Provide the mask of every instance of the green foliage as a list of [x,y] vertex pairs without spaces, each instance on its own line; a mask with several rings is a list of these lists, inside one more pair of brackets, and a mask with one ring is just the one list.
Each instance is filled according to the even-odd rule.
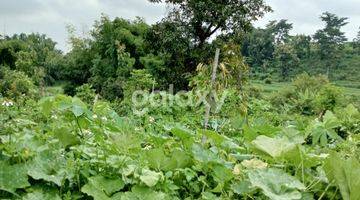
[[27,179],[27,170],[25,165],[21,164],[14,165],[10,165],[7,163],[1,160],[0,164],[2,171],[1,169],[0,176],[0,190],[3,190],[9,192],[14,193],[16,189],[20,188],[24,188],[30,186],[30,185]]
[[272,79],[270,78],[266,78],[265,80],[264,78],[264,83],[267,84],[272,84]]
[[342,158],[338,153],[332,153],[330,157],[327,160],[324,169],[329,180],[330,184],[334,184],[338,186],[340,190],[343,200],[355,200],[360,198],[360,193],[358,189],[360,187],[360,183],[358,180],[360,169],[360,165],[359,161],[355,158],[351,157],[346,159]]
[[290,72],[293,68],[296,68],[299,64],[300,61],[296,54],[294,50],[291,46],[287,45],[278,45],[274,53],[275,55],[275,60],[278,64],[281,72],[282,80],[288,80]]
[[302,191],[306,189],[304,185],[300,181],[293,177],[277,169],[270,169],[263,170],[254,170],[249,172],[249,179],[251,184],[255,187],[261,188],[266,196],[273,200],[286,200],[290,199],[292,200],[301,199],[302,195],[300,191]]
[[16,34],[11,37],[6,38],[5,40],[0,42],[0,56],[1,64],[9,67],[14,70],[14,69],[23,72],[36,81],[39,77],[37,75],[36,71],[40,68],[44,70],[44,73],[41,77],[48,84],[54,83],[54,80],[60,78],[58,66],[62,66],[63,62],[61,52],[54,47],[56,43],[49,38],[45,35],[35,34],[25,34],[23,33],[18,35]]
[[[329,51],[343,66],[356,62],[355,47],[344,44],[345,38],[340,29],[347,21],[327,12],[321,17],[328,25],[316,34],[314,42],[306,35],[290,36],[292,25],[285,20],[270,22],[264,29],[256,28],[249,32],[251,22],[271,10],[262,0],[253,1],[167,0],[152,0],[152,2],[166,2],[174,6],[166,18],[154,25],[148,25],[140,18],[132,21],[116,18],[112,20],[105,16],[95,23],[90,38],[77,37],[73,27],[68,26],[71,49],[65,56],[55,49],[55,42],[43,35],[35,34],[6,37],[0,41],[0,199],[110,199],[166,200],[175,199],[285,199],[359,199],[359,173],[360,116],[356,103],[347,106],[340,89],[331,84],[326,76],[299,75],[285,90],[275,92],[268,98],[261,89],[248,84],[249,66],[265,83],[270,83],[277,78],[277,68],[285,81],[303,69],[314,68],[311,74],[320,73],[330,60],[319,60],[315,53],[318,46],[324,57]],[[148,102],[141,106],[149,111],[140,116],[131,103],[135,91],[141,90],[155,98],[163,97],[167,102],[177,97],[169,92],[155,93],[159,89],[163,89],[171,83],[175,85],[175,91],[191,87],[191,91],[186,93],[196,106],[183,106],[172,103],[164,105]],[[55,81],[65,81],[64,92],[76,97],[62,95],[48,96],[37,102],[36,85],[44,92],[44,86]],[[220,60],[216,81],[211,89],[211,73],[214,48],[221,48]],[[211,106],[209,125],[204,131],[204,105],[206,100]],[[214,89],[220,96],[200,95]],[[277,83],[266,84],[267,88],[275,88]],[[346,51],[347,59],[339,56]],[[340,67],[333,72],[345,72]],[[356,72],[356,63],[351,69]],[[314,65],[303,66],[314,61]]]
[[293,81],[293,85],[294,85],[297,92],[304,92],[307,90],[314,91],[318,91],[322,88],[321,87],[329,83],[329,81],[327,77],[323,75],[313,76],[308,75],[310,74],[304,73],[302,74],[297,76]]
[[[240,30],[248,30],[251,21],[263,16],[267,12],[271,11],[271,8],[265,4],[263,0],[244,2],[243,3],[231,1],[218,2],[207,0],[196,1],[194,0],[187,1],[165,0],[164,2],[173,4],[175,9],[169,13],[168,19],[185,27],[186,34],[190,34],[197,42],[200,47],[204,45],[205,41],[217,31],[225,31],[232,32]],[[162,0],[149,0],[153,2],[163,2]]]
[[87,84],[85,84],[77,88],[76,89],[76,94],[75,96],[79,98],[84,102],[90,105],[92,105],[93,104],[96,97],[96,94],[94,89],[92,89],[91,85]]
[[[218,115],[219,120],[223,120],[222,124],[212,130],[201,130],[201,116],[187,119],[179,118],[174,124],[173,113],[167,114],[162,113],[154,115],[155,119],[150,120],[145,116],[139,117],[128,112],[126,117],[121,117],[105,102],[98,101],[90,108],[78,98],[59,95],[42,99],[39,103],[27,104],[19,111],[15,107],[1,106],[0,121],[0,138],[2,142],[0,154],[0,163],[5,170],[0,179],[0,196],[10,199],[20,198],[66,199],[72,197],[83,199],[91,197],[95,199],[165,199],[199,199],[203,198],[236,199],[243,198],[298,199],[309,197],[319,198],[324,191],[328,195],[336,193],[336,186],[342,191],[356,191],[352,189],[342,189],[341,180],[337,177],[331,188],[327,188],[327,183],[318,178],[325,175],[314,169],[304,170],[301,166],[315,166],[324,167],[326,174],[331,173],[324,164],[323,154],[328,152],[327,146],[317,146],[316,133],[331,139],[329,143],[340,147],[348,142],[347,138],[340,139],[336,137],[336,143],[332,143],[334,134],[338,134],[339,127],[349,135],[353,136],[358,117],[358,113],[354,107],[349,106],[345,116],[328,112],[320,122],[305,124],[303,129],[299,121],[291,127],[277,127],[267,118],[263,126],[257,120],[260,113],[263,117],[271,107],[256,109],[254,105],[250,106],[252,110],[247,123],[232,121],[232,126],[226,124],[233,120],[228,117],[240,112],[241,108],[232,105],[233,98],[223,106],[232,108],[224,110],[230,115]],[[149,89],[153,80],[145,70],[138,70],[132,72],[132,78],[128,82],[133,89]],[[310,134],[314,139],[314,144],[307,144],[304,140]],[[190,112],[199,115],[192,110],[182,110],[181,115],[187,118]],[[228,127],[244,133],[234,135]],[[206,143],[201,142],[203,135],[207,138]],[[91,89],[86,84],[82,89]],[[317,186],[310,186],[317,180]],[[182,123],[190,128],[182,128]]]
[[359,31],[356,38],[354,38],[353,44],[353,48],[356,50],[359,55],[360,55],[360,29],[359,27]]
[[319,46],[320,56],[323,59],[331,59],[334,55],[335,57],[339,47],[338,45],[341,45],[347,40],[344,32],[341,32],[341,28],[347,24],[348,24],[347,19],[348,18],[340,18],[334,14],[327,12],[326,12],[322,14],[321,18],[326,24],[325,28],[316,32],[315,36],[314,34],[314,39],[318,41]]
[[6,67],[1,67],[0,70],[0,92],[2,96],[12,98],[18,98],[22,96],[26,96],[30,97],[35,95],[36,93],[36,88],[33,83],[32,81],[25,73],[17,71],[10,70],[5,68]]
[[312,136],[312,140],[313,144],[315,144],[319,143],[324,146],[328,144],[329,140],[336,141],[340,141],[343,139],[336,133],[335,128],[336,128],[340,126],[340,121],[336,118],[332,112],[328,111],[327,111],[323,118],[323,121],[315,120],[311,127],[310,125],[308,131],[311,136]]
[[331,84],[330,83],[326,76],[318,75],[320,76],[311,76],[305,73],[298,76],[294,79],[292,83],[291,88],[284,89],[271,95],[270,100],[274,105],[283,107],[284,108],[292,110],[294,112],[298,112],[302,114],[309,115],[325,113],[328,109],[332,111],[337,107],[341,106],[344,102],[343,93],[339,88]]

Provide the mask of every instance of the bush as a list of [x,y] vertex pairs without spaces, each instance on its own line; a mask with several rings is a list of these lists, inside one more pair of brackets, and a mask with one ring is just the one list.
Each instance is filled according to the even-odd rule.
[[307,90],[315,91],[319,91],[323,86],[330,83],[327,77],[327,76],[322,75],[312,76],[308,75],[310,74],[304,73],[300,75],[299,75],[294,79],[292,83],[295,87],[295,90],[298,92],[304,92]]
[[294,88],[287,88],[271,95],[269,99],[272,104],[276,107],[283,107],[285,106],[291,109],[293,112],[305,115],[312,115],[316,114],[321,113],[327,110],[332,110],[341,103],[342,92],[338,87],[331,85],[329,81],[326,76],[318,75],[320,76],[310,76],[306,73],[300,75],[295,78],[292,84]]
[[64,90],[64,94],[71,96],[74,96],[76,93],[76,87],[78,87],[74,84],[72,83],[69,83],[65,84],[65,85],[63,89]]
[[272,79],[270,78],[266,78],[264,81],[265,84],[272,84]]
[[123,86],[124,86],[123,82],[114,78],[110,78],[104,83],[103,84],[102,89],[100,94],[101,94],[102,97],[110,101],[113,101],[119,99],[123,99],[124,95]]
[[10,70],[4,67],[0,69],[0,93],[5,97],[13,98],[17,98],[21,96],[27,96],[34,97],[36,94],[36,88],[34,84],[30,78],[23,72],[16,71],[14,70]]
[[318,113],[319,112],[320,112],[328,110],[333,111],[336,106],[341,104],[343,102],[342,99],[342,92],[338,87],[328,84],[329,85],[325,85],[319,92],[315,100]]
[[76,88],[76,97],[80,98],[81,100],[90,105],[92,105],[94,102],[95,96],[96,98],[96,93],[94,89],[92,89],[91,85],[87,84],[85,84],[81,86]]
[[249,97],[256,98],[258,99],[262,97],[262,92],[263,92],[261,88],[256,86],[250,85],[252,86],[246,87],[246,93],[247,93]]
[[276,107],[280,107],[290,103],[292,99],[294,99],[296,96],[293,89],[288,88],[284,88],[286,89],[281,90],[278,92],[274,93],[269,96],[269,99],[272,105]]

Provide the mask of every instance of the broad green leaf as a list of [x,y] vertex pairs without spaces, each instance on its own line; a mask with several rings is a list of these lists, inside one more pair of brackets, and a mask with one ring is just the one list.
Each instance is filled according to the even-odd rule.
[[150,167],[154,169],[163,169],[164,165],[167,161],[167,158],[164,153],[162,149],[152,149],[148,151],[145,154],[146,157],[145,158],[149,163]]
[[218,164],[213,167],[213,171],[212,174],[215,181],[220,184],[225,184],[225,182],[230,181],[233,177],[232,171],[223,165]]
[[305,190],[305,186],[298,180],[294,177],[289,175],[281,170],[269,168],[270,169],[255,170],[249,171],[248,176],[249,176],[249,180],[253,187],[260,188],[264,194],[268,197],[273,200],[296,200],[301,199],[302,196],[300,191]]
[[124,188],[125,185],[121,178],[107,178],[103,176],[99,175],[100,176],[96,176],[88,178],[88,183],[82,187],[81,191],[91,196],[96,200],[109,199],[112,194]]
[[355,116],[359,114],[359,110],[352,104],[349,104],[344,110],[346,114],[350,117],[351,117]]
[[329,180],[334,182],[339,188],[342,196],[344,200],[356,200],[360,199],[360,165],[359,161],[354,158],[345,159],[341,158],[339,154],[333,152],[328,158],[323,168],[325,171]]
[[232,189],[234,193],[241,195],[248,193],[249,193],[255,190],[252,186],[250,182],[246,181],[240,181],[242,182],[235,183],[231,185],[231,189]]
[[331,111],[327,111],[323,118],[323,122],[325,129],[332,129],[337,127],[341,125],[340,121],[336,118],[336,117]]
[[145,158],[148,162],[150,167],[153,169],[159,170],[170,171],[181,168],[184,168],[188,166],[191,161],[191,158],[183,151],[179,150],[175,150],[169,155],[170,157],[166,156],[163,150],[161,149],[151,149],[145,153]]
[[241,165],[248,169],[264,169],[268,167],[268,164],[260,160],[255,158],[256,159],[247,160],[243,160],[245,161],[241,162]]
[[46,150],[42,152],[41,152],[37,155],[29,166],[28,169],[28,175],[37,180],[42,179],[46,181],[54,183],[59,186],[61,186],[63,181],[64,181],[67,176],[66,165],[66,161],[61,154],[54,154],[56,153],[49,151],[51,150]]
[[273,126],[268,123],[261,121],[259,122],[253,126],[244,126],[244,137],[246,141],[251,141],[255,139],[257,137],[261,135],[263,135],[271,137],[277,134],[281,129]]
[[62,128],[55,128],[53,131],[56,138],[59,139],[59,140],[64,147],[75,145],[80,143],[80,141],[77,136],[72,133],[70,128],[64,127],[60,127]]
[[195,135],[190,131],[186,129],[177,127],[171,129],[171,133],[180,139],[185,147],[188,149],[194,144],[194,139]]
[[219,146],[224,142],[225,142],[227,138],[225,138],[225,137],[221,135],[216,132],[208,130],[200,130],[198,131],[200,135],[204,135],[208,138],[207,139],[212,141],[215,145]]
[[286,137],[280,138],[272,138],[265,136],[261,135],[256,138],[252,143],[256,149],[260,150],[266,153],[274,158],[280,157],[285,153],[295,148],[297,144],[293,142],[290,142],[289,139],[285,138]]
[[207,200],[219,200],[222,199],[218,197],[214,194],[210,192],[202,192],[202,198],[200,199]]
[[118,193],[112,196],[111,200],[170,200],[173,198],[169,198],[165,193],[155,191],[150,188],[138,186],[134,186],[131,191],[132,192]]
[[14,193],[16,189],[25,188],[31,185],[28,183],[27,170],[26,166],[22,164],[12,165],[7,164],[6,162],[0,161],[0,190],[3,190],[9,192]]
[[72,109],[73,114],[77,117],[78,117],[84,114],[84,109],[81,107],[77,105],[73,105],[71,111]]
[[48,97],[41,99],[39,103],[41,108],[42,113],[47,116],[49,116],[50,115],[53,108],[53,102],[54,98],[52,97]]
[[211,151],[208,150],[203,148],[201,145],[194,144],[192,148],[192,152],[195,159],[196,160],[200,162],[206,163],[210,162],[221,163],[221,161],[216,154]]
[[94,200],[108,200],[112,199],[110,197],[106,195],[104,191],[98,188],[94,185],[92,183],[88,183],[81,188],[81,192],[82,192],[94,198]]
[[55,192],[57,191],[44,191],[41,189],[36,189],[36,190],[32,192],[25,195],[22,199],[25,200],[61,200],[60,196]]
[[151,187],[155,186],[162,177],[162,174],[157,172],[152,171],[147,169],[143,169],[142,172],[141,177],[140,175],[140,180],[144,183],[149,187]]

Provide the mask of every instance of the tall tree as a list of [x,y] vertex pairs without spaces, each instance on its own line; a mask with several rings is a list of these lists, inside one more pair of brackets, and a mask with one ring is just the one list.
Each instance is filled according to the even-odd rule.
[[359,26],[359,31],[356,38],[354,39],[353,43],[353,47],[358,54],[360,54],[360,28]]
[[[270,7],[265,4],[264,0],[254,0],[250,1],[246,0],[148,0],[155,3],[161,2],[166,3],[170,6],[168,15],[160,22],[153,26],[152,40],[149,41],[150,45],[164,51],[156,52],[156,55],[164,55],[168,58],[164,65],[170,67],[163,71],[165,77],[171,81],[176,81],[175,85],[175,89],[186,89],[190,79],[196,73],[196,66],[200,63],[206,63],[213,58],[216,44],[207,42],[214,37],[225,33],[230,34],[230,33],[246,31],[251,27],[251,22],[256,20],[261,17],[267,12],[271,11]],[[182,77],[180,80],[178,77]]]
[[305,59],[310,57],[311,49],[311,36],[303,35],[297,35],[292,37],[291,38],[291,43],[294,48],[295,51],[299,59]]
[[287,44],[282,44],[278,45],[274,54],[275,54],[275,59],[278,66],[279,66],[281,75],[283,80],[289,80],[289,75],[292,69],[298,66],[300,61],[295,52],[295,51],[291,45]]
[[290,36],[289,32],[291,31],[293,27],[292,23],[288,23],[287,20],[283,19],[279,21],[277,21],[275,20],[270,22],[267,26],[267,29],[274,35],[275,43],[278,44],[283,44],[287,42],[289,40]]
[[318,30],[314,36],[315,41],[316,40],[319,47],[319,55],[322,60],[326,60],[327,70],[327,74],[330,75],[330,69],[335,66],[339,59],[341,50],[342,50],[344,42],[348,40],[345,36],[345,33],[341,31],[341,28],[347,24],[348,24],[347,19],[349,18],[339,17],[334,14],[326,12],[321,15],[321,19],[326,25],[324,29]]
[[256,71],[265,69],[269,63],[273,62],[273,56],[275,49],[275,45],[274,40],[275,40],[273,32],[268,29],[254,28],[251,32],[246,34],[242,40],[242,48],[241,46],[242,55],[246,57],[246,62],[251,66],[253,71]]
[[265,4],[264,0],[186,0],[148,0],[152,2],[164,2],[173,5],[173,9],[170,12],[167,18],[171,21],[177,21],[188,30],[190,34],[192,34],[197,43],[197,45],[201,47],[210,37],[218,31],[223,31],[230,32],[241,29],[245,29],[250,28],[251,22],[263,16],[267,12],[271,10],[271,8]]

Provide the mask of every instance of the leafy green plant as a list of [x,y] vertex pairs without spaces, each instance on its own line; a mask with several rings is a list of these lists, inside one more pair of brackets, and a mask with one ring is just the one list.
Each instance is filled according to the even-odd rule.
[[343,139],[336,133],[335,128],[339,127],[341,124],[339,120],[337,118],[332,112],[329,111],[328,110],[324,116],[322,121],[319,121],[318,119],[313,122],[312,126],[309,127],[308,132],[312,137],[312,141],[314,145],[318,143],[324,146],[328,144],[329,140],[338,141],[342,141]]

